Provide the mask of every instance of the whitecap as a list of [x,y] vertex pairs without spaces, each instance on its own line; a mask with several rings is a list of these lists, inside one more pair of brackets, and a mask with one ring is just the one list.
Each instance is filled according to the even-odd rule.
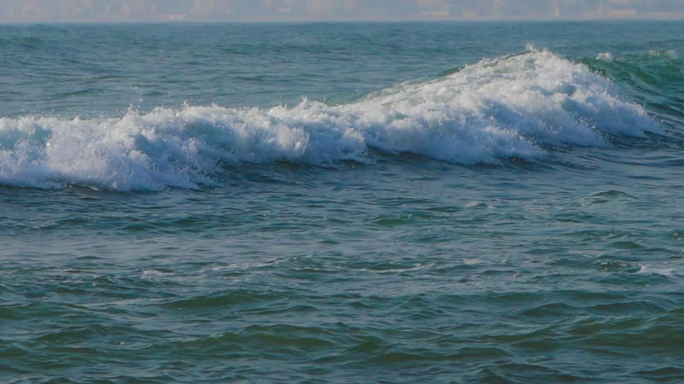
[[613,61],[613,57],[612,53],[608,52],[604,52],[606,53],[599,53],[596,59],[598,60],[607,61]]
[[672,59],[678,59],[678,54],[676,50],[664,50],[660,51],[652,50],[650,51],[649,52],[649,56],[652,57],[666,57]]
[[120,118],[80,120],[69,120],[47,117],[0,118],[0,184],[42,188],[57,188],[73,184],[118,191],[157,190],[169,187],[192,188],[212,184],[213,177],[222,171],[221,163],[267,163],[281,161],[328,167],[345,160],[372,164],[369,148],[391,153],[410,153],[459,164],[498,163],[507,157],[533,161],[545,157],[544,145],[606,146],[605,134],[640,136],[645,132],[660,130],[641,106],[624,100],[610,80],[592,72],[587,67],[546,51],[531,48],[526,54],[486,60],[434,81],[418,84],[407,84],[378,93],[355,102],[336,106],[305,100],[295,107],[254,108],[238,109],[215,106],[186,106],[180,109],[158,108],[144,115],[132,110]]

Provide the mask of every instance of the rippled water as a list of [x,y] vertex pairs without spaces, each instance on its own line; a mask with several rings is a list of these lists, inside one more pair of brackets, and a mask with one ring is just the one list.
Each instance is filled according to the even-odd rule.
[[0,382],[15,383],[227,383],[558,383],[562,382],[639,383],[684,382],[684,219],[681,152],[684,146],[684,23],[508,23],[373,24],[0,26],[0,207]]

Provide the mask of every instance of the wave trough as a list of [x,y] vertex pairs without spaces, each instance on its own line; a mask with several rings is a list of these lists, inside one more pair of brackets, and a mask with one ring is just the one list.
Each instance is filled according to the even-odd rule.
[[221,163],[265,163],[281,161],[330,166],[339,161],[373,162],[367,153],[370,148],[389,153],[411,153],[449,162],[465,164],[487,163],[494,164],[507,157],[533,161],[546,155],[543,145],[605,146],[605,134],[640,136],[647,131],[658,132],[659,128],[642,107],[623,99],[610,80],[592,72],[586,67],[544,50],[531,50],[524,54],[483,61],[451,75],[426,83],[402,85],[345,105],[330,105],[306,100],[292,108],[281,106],[268,109],[235,109],[216,106],[187,106],[181,109],[158,108],[147,114],[132,111],[118,119],[67,120],[46,117],[0,118],[0,184],[53,189],[72,184],[119,191],[158,190],[167,187],[195,188],[212,183],[211,176],[221,171]]

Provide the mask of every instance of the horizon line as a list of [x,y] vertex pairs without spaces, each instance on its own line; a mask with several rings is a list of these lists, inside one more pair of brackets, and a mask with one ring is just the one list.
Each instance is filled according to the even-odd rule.
[[374,17],[360,18],[323,18],[317,19],[293,17],[289,18],[254,17],[242,20],[234,19],[219,19],[213,20],[185,18],[173,19],[164,18],[160,19],[132,19],[100,20],[96,19],[86,20],[28,20],[14,21],[0,20],[0,25],[55,24],[276,24],[299,23],[385,23],[430,22],[481,22],[485,23],[494,22],[600,22],[623,21],[684,21],[684,13],[662,15],[645,15],[641,17],[597,17],[593,16],[573,17],[555,17],[551,18],[541,17],[485,17],[479,18],[443,17],[378,18]]

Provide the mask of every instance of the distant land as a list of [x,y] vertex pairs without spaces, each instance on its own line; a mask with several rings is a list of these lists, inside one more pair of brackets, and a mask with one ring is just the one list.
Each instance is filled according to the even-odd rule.
[[571,20],[598,19],[684,19],[684,0],[448,0],[0,0],[0,23],[62,22],[153,22],[176,21],[335,21],[462,20]]

